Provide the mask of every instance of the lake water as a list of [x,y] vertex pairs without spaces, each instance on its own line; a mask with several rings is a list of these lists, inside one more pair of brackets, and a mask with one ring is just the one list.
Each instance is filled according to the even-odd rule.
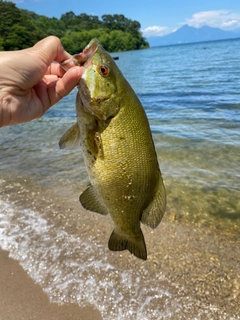
[[[133,257],[128,253],[112,253],[107,248],[107,242],[113,227],[110,218],[87,212],[81,208],[77,198],[89,182],[80,150],[59,150],[58,142],[63,133],[75,122],[75,90],[46,113],[43,118],[26,124],[0,128],[0,246],[9,251],[12,257],[18,260],[34,280],[40,284],[51,300],[59,303],[76,302],[80,305],[93,304],[101,313],[104,319],[216,319],[237,319],[237,307],[239,299],[240,283],[238,268],[239,260],[240,210],[240,65],[240,40],[230,40],[186,45],[152,48],[147,50],[116,53],[119,58],[116,62],[142,102],[148,116],[167,193],[168,208],[162,223],[154,232],[144,227],[150,259],[145,263]],[[223,243],[228,254],[221,256],[225,267],[214,265],[219,272],[224,269],[234,284],[227,297],[215,294],[213,300],[206,300],[206,293],[221,280],[217,276],[212,278],[213,284],[205,279],[206,289],[201,302],[201,308],[196,308],[197,294],[193,293],[195,284],[188,283],[186,271],[181,269],[181,265],[189,261],[189,267],[195,259],[200,237],[206,246],[201,252],[201,261],[219,257],[222,248],[219,243]],[[189,251],[192,259],[182,258]],[[206,274],[203,264],[198,273]],[[176,258],[181,253],[181,264]],[[178,244],[180,252],[174,253]],[[200,276],[194,275],[196,283]],[[228,265],[230,257],[233,263]],[[181,274],[185,282],[181,283]]]

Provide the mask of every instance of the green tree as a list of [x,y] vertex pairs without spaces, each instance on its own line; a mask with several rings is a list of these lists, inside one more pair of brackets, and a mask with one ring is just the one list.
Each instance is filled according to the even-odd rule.
[[108,14],[104,14],[103,16],[102,14],[102,18],[103,24],[106,29],[113,30],[114,28],[115,20],[114,22],[114,17],[112,15]]
[[107,32],[106,31],[101,29],[96,29],[98,30],[89,30],[78,32],[73,32],[61,38],[61,41],[64,47],[69,53],[73,54],[80,53],[87,45],[90,41],[91,39],[96,38],[97,38],[102,45],[107,49],[108,44],[109,40],[109,36]]
[[13,50],[26,48],[33,45],[41,39],[49,35],[54,35],[60,38],[66,50],[73,54],[81,51],[88,43],[93,38],[97,38],[106,50],[111,51],[120,51],[140,49],[150,47],[143,37],[140,31],[141,26],[139,22],[131,20],[120,14],[113,14],[115,15],[106,14],[102,16],[101,21],[97,16],[84,13],[77,15],[72,11],[67,12],[58,19],[53,17],[51,18],[28,11],[17,8],[13,2],[0,0],[0,50]]
[[0,38],[0,51],[3,51],[4,49],[4,40],[1,36]]
[[21,22],[21,15],[19,14],[19,10],[17,9],[15,4],[11,2],[6,2],[2,0],[0,0],[0,36],[4,38],[10,31],[13,24],[20,24]]
[[70,11],[71,12],[68,12],[62,15],[60,19],[62,21],[63,21],[66,26],[70,26],[75,24],[76,14],[75,16],[74,12]]
[[3,38],[2,44],[3,50],[14,50],[26,48],[33,45],[38,41],[43,38],[46,34],[37,28],[31,20],[26,13],[26,10],[17,9],[14,3],[0,0],[0,37]]

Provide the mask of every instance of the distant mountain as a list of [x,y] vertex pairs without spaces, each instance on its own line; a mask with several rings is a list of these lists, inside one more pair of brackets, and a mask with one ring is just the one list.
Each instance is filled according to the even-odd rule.
[[232,31],[225,31],[218,28],[213,28],[208,26],[204,26],[198,29],[187,25],[184,25],[176,31],[172,33],[162,37],[158,36],[159,37],[152,37],[146,38],[151,47],[156,46],[179,44],[208,41],[221,40],[227,39],[236,38],[240,37],[240,31],[238,30],[234,32]]
[[239,36],[240,34],[240,27],[239,29],[235,29],[231,31],[235,34],[237,33]]

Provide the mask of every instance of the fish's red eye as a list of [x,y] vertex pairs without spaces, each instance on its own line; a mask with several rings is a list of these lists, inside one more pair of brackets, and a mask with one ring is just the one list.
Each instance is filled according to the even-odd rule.
[[107,76],[109,74],[109,70],[107,66],[103,65],[102,64],[99,68],[99,72],[104,76]]

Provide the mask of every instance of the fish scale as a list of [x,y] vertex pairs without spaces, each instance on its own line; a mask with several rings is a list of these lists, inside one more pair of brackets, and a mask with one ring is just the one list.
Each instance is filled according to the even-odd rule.
[[61,139],[59,144],[61,148],[74,144],[79,140],[82,149],[84,160],[89,176],[90,184],[80,197],[80,202],[85,209],[104,214],[110,214],[115,226],[108,243],[109,249],[115,251],[128,250],[137,257],[146,260],[147,252],[145,241],[140,225],[141,222],[153,228],[157,227],[164,215],[166,204],[166,194],[149,125],[147,117],[139,99],[111,57],[99,44],[94,38],[85,49],[68,61],[63,62],[65,70],[74,64],[84,66],[85,72],[79,83],[76,102],[77,124],[66,132]]

